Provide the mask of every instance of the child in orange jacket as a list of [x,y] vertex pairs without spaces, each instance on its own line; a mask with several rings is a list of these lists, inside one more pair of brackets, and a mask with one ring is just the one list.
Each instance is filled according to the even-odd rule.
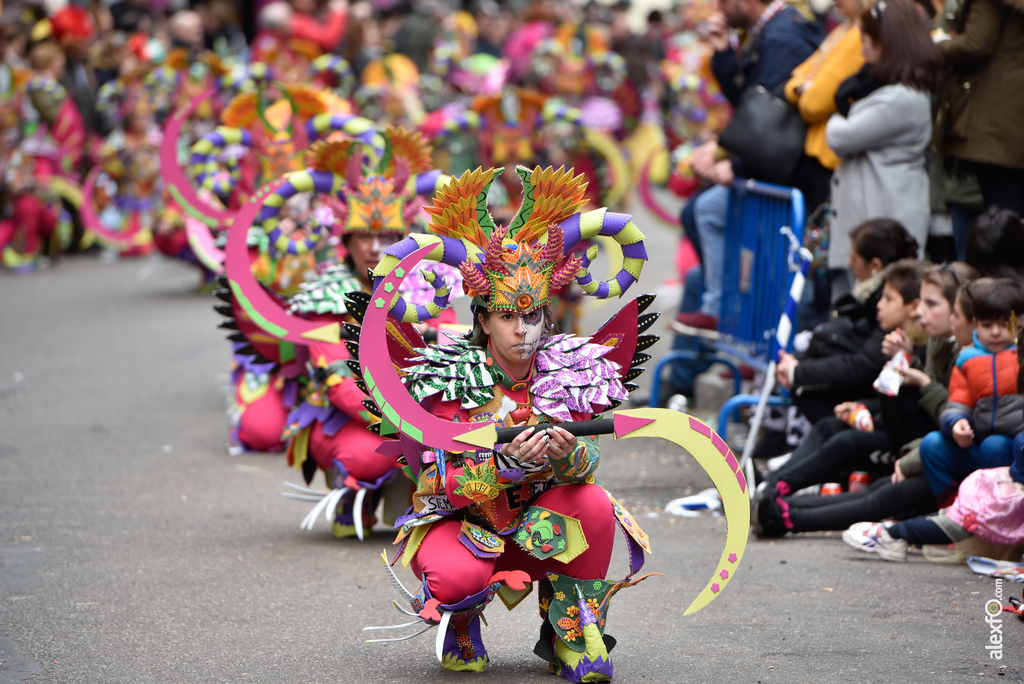
[[974,345],[961,351],[951,376],[948,403],[940,418],[940,432],[932,432],[923,439],[920,449],[924,468],[933,492],[942,505],[955,496],[961,480],[976,469],[1008,466],[1012,460],[1012,438],[1024,429],[1024,396],[1017,393],[1017,352],[1009,326],[1017,312],[1024,312],[1024,286],[1010,278],[982,278],[966,284],[963,289],[976,325]]

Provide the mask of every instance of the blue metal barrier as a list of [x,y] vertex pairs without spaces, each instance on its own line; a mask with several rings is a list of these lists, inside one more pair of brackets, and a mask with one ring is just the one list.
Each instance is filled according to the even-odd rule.
[[[710,358],[720,360],[724,355],[763,372],[767,368],[777,327],[794,274],[789,268],[790,240],[779,230],[787,225],[798,241],[802,240],[805,217],[804,198],[797,189],[751,180],[738,179],[732,184],[726,224],[721,305],[717,339],[708,342]],[[718,431],[724,439],[727,430],[726,419],[730,413],[737,417],[739,407],[757,404],[758,395],[742,395],[737,393],[721,410]],[[652,383],[651,406],[658,406],[661,370],[668,364],[693,357],[693,353],[670,352],[657,363]],[[787,400],[781,399],[770,403],[785,405]],[[740,377],[734,365],[734,378]]]

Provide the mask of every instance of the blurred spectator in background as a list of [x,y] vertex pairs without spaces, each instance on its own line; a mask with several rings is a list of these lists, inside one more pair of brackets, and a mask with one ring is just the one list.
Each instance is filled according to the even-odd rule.
[[882,342],[886,331],[879,328],[878,305],[883,295],[882,273],[887,266],[903,259],[919,258],[919,244],[899,222],[884,217],[864,222],[853,229],[846,237],[850,245],[849,267],[856,284],[851,291],[836,302],[825,322],[815,327],[804,351],[798,354],[781,353],[777,369],[778,382],[791,391],[794,403],[811,422],[815,423],[832,415],[834,406],[843,401],[872,396],[872,384],[888,358],[882,351]]
[[931,137],[931,92],[935,89],[940,73],[942,58],[911,0],[880,0],[860,17],[865,67],[841,85],[836,98],[837,110],[826,126],[826,143],[842,159],[832,179],[832,216],[828,260],[832,276],[832,301],[849,292],[853,282],[848,266],[850,255],[849,230],[872,218],[891,218],[900,222],[921,245],[926,244],[930,220],[929,187],[924,152]]
[[510,78],[514,80],[522,79],[529,72],[532,55],[537,44],[553,35],[559,22],[559,16],[555,8],[556,3],[549,3],[544,0],[538,0],[527,7],[521,19],[521,24],[511,32],[505,44],[504,54],[511,62]]
[[87,131],[99,132],[99,121],[95,111],[96,95],[98,85],[94,74],[87,61],[90,46],[96,35],[96,29],[91,15],[80,6],[70,5],[55,13],[51,18],[53,37],[64,52],[66,59],[66,67],[60,81],[74,101],[83,118]]
[[647,17],[647,28],[643,38],[644,43],[648,46],[652,60],[657,63],[664,59],[666,54],[665,43],[669,35],[669,29],[665,21],[663,13],[658,10],[652,10]]
[[381,45],[382,39],[380,26],[370,4],[366,2],[358,2],[353,5],[340,51],[342,56],[348,61],[357,77],[362,73],[367,64],[381,57],[383,53]]
[[938,45],[950,68],[940,93],[940,100],[934,139],[940,151],[976,172],[985,206],[995,205],[1024,214],[1024,130],[1019,123],[1024,108],[1024,3],[1019,0],[963,0],[953,22],[953,38]]
[[229,0],[212,0],[208,2],[196,4],[195,9],[202,17],[205,48],[223,57],[241,55],[246,47],[246,39],[242,29],[237,9]]
[[189,63],[193,61],[205,49],[205,37],[203,19],[199,13],[191,10],[181,10],[172,14],[167,24],[172,48],[185,48],[188,52]]
[[795,69],[785,88],[786,99],[797,108],[808,127],[804,157],[797,167],[794,184],[803,191],[808,214],[828,199],[831,173],[839,163],[839,159],[826,143],[825,128],[829,118],[836,110],[835,96],[840,84],[860,70],[864,63],[861,47],[860,33],[857,23],[867,4],[867,0],[835,0],[835,7],[842,19],[841,23],[832,30],[815,53]]
[[117,0],[110,5],[115,30],[125,31],[129,33],[140,32],[148,33],[153,28],[152,12],[149,0]]
[[[715,51],[711,63],[713,73],[723,93],[734,107],[739,106],[744,89],[759,85],[770,91],[782,86],[795,68],[812,54],[824,39],[824,33],[819,24],[806,18],[782,0],[767,3],[760,0],[719,0],[721,10],[708,20],[708,39]],[[717,329],[722,285],[721,281],[724,253],[724,231],[728,198],[728,187],[738,172],[728,154],[713,141],[700,146],[693,154],[691,168],[699,177],[717,184],[692,200],[705,286],[699,311],[680,313],[676,320],[690,328]],[[729,28],[746,29],[746,38],[740,49],[732,47]]]
[[512,17],[493,0],[481,0],[476,5],[474,17],[478,27],[478,34],[476,46],[476,52],[490,55],[498,58],[502,56],[503,47],[513,27]]
[[[253,44],[271,42],[287,44],[291,41],[307,41],[313,43],[323,52],[331,52],[338,46],[344,34],[347,22],[347,0],[330,0],[327,5],[326,15],[321,18],[315,15],[316,7],[315,0],[294,0],[293,5],[283,1],[270,2],[261,9],[257,19],[259,33]],[[261,45],[262,50],[274,49],[267,45]]]
[[968,235],[966,247],[967,261],[977,269],[982,277],[1005,277],[1020,278],[1024,277],[1024,225],[1019,214],[1012,210],[990,207],[987,211],[978,217],[972,226]]
[[444,0],[412,0],[411,5],[394,38],[395,51],[408,57],[414,62],[422,74],[428,70],[434,43],[439,34],[438,27],[440,20],[451,11]]

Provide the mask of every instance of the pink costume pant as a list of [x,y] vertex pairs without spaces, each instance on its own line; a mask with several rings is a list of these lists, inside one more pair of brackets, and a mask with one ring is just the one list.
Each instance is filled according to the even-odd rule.
[[309,452],[323,471],[330,472],[335,459],[341,462],[348,474],[355,479],[370,482],[376,480],[398,465],[397,459],[386,457],[374,452],[382,442],[382,438],[368,431],[364,422],[352,420],[331,437],[324,434],[322,423],[315,423],[311,432],[309,444]]
[[[260,452],[274,452],[283,450],[281,436],[287,424],[288,411],[283,403],[282,392],[274,387],[274,377],[272,377],[266,393],[255,401],[245,406],[237,428],[237,440],[249,450]],[[238,382],[245,382],[243,373]]]
[[588,549],[567,564],[554,559],[541,560],[524,551],[510,536],[505,536],[505,551],[497,559],[478,559],[458,539],[462,521],[451,519],[433,523],[412,561],[412,569],[417,576],[425,578],[432,596],[445,604],[454,604],[484,589],[493,573],[508,570],[523,570],[535,581],[545,578],[548,573],[564,574],[577,579],[605,579],[610,562],[616,525],[612,506],[606,492],[597,485],[582,484],[556,487],[540,495],[534,503],[555,512],[581,520]]
[[16,196],[12,203],[12,217],[0,227],[0,249],[8,242],[23,255],[34,255],[41,251],[41,246],[52,235],[56,222],[56,212],[37,197],[27,193]]

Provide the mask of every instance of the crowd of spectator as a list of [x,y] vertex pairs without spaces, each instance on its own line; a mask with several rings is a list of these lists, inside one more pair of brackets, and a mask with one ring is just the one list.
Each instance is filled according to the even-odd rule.
[[[707,22],[714,76],[737,112],[752,105],[754,89],[787,101],[807,126],[801,156],[783,183],[800,189],[809,213],[824,217],[827,251],[811,284],[828,292],[804,292],[804,306],[827,305],[800,318],[825,321],[797,335],[794,353],[781,352],[774,380],[789,394],[810,431],[796,444],[759,435],[758,483],[753,512],[755,532],[764,538],[808,530],[843,530],[846,543],[889,560],[906,560],[908,546],[922,546],[932,560],[962,560],[971,551],[1001,558],[1020,559],[1024,537],[1024,379],[1017,347],[1024,301],[1024,274],[1014,241],[1024,237],[1021,214],[1024,143],[1010,108],[1019,107],[1019,81],[1024,60],[1020,45],[1024,5],[998,0],[969,0],[940,7],[927,0],[835,0],[835,15],[824,24],[797,1],[721,0],[718,13]],[[687,286],[703,288],[701,299],[688,295],[676,320],[677,348],[692,348],[694,336],[718,326],[730,188],[737,176],[777,182],[736,135],[726,133],[695,151],[691,167],[704,185],[683,211],[683,223],[701,258],[702,277],[687,279]],[[699,360],[675,364],[666,393],[693,394],[696,375],[708,367]]]

